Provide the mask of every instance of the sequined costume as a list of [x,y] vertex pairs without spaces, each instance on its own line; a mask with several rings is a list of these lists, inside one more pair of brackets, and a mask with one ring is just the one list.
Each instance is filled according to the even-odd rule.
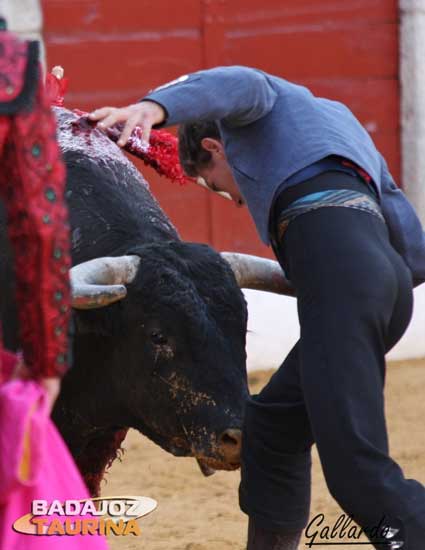
[[60,376],[67,367],[67,330],[70,313],[70,292],[67,274],[70,267],[69,232],[66,207],[63,198],[65,179],[65,173],[56,139],[56,123],[43,87],[38,59],[38,43],[18,40],[13,34],[6,31],[4,21],[0,19],[0,151],[2,167],[0,175],[0,192],[6,206],[8,221],[8,232],[15,256],[16,286],[16,296],[21,333],[21,341],[26,365],[34,378]]

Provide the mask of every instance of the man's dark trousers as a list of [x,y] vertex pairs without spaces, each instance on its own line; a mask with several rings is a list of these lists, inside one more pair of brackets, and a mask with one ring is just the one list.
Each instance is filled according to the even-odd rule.
[[[402,470],[389,456],[384,407],[385,355],[403,335],[410,321],[413,301],[411,275],[404,262],[391,245],[385,224],[370,213],[343,207],[327,207],[303,214],[292,221],[275,251],[279,261],[297,290],[298,313],[301,330],[300,338],[279,369],[259,394],[251,396],[247,404],[242,447],[242,479],[239,492],[241,509],[265,529],[287,532],[303,529],[308,522],[310,501],[311,446],[316,443],[328,488],[345,512],[364,528],[377,526],[384,516],[388,525],[398,526],[402,522],[408,538],[403,550],[422,550],[425,546],[425,488],[415,480],[405,479]],[[323,185],[325,174],[297,185],[290,200],[324,188],[366,189],[359,179],[340,173],[338,185]]]

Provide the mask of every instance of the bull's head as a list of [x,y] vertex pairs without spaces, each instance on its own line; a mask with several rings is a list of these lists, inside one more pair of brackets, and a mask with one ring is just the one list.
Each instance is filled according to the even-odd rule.
[[[205,475],[213,469],[232,469],[239,466],[243,412],[247,394],[245,341],[247,317],[246,303],[239,287],[260,289],[278,293],[288,293],[287,283],[278,264],[272,261],[240,254],[224,253],[220,255],[205,245],[175,241],[145,245],[133,255],[95,259],[75,266],[71,271],[74,308],[81,310],[77,316],[82,332],[92,325],[103,331],[103,336],[111,335],[110,357],[104,357],[105,368],[117,371],[105,373],[105,378],[115,381],[116,395],[111,395],[111,389],[104,390],[111,400],[121,399],[120,408],[126,410],[126,424],[139,430],[168,451],[180,456],[196,456]],[[107,307],[114,311],[108,318],[112,326],[105,326],[105,315],[99,323],[99,308]],[[94,353],[93,360],[100,360]]]

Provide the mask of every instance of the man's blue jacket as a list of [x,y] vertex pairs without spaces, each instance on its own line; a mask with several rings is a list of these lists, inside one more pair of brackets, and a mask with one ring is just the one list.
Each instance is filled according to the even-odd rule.
[[377,187],[381,206],[389,231],[392,244],[405,260],[411,271],[415,285],[425,281],[425,233],[412,206],[403,193],[395,184],[384,159],[377,149],[368,133],[347,107],[338,102],[316,97],[308,89],[256,69],[239,66],[230,66],[195,72],[156,89],[142,99],[155,101],[165,108],[167,115],[166,126],[198,120],[216,120],[219,126],[227,158],[241,193],[247,204],[261,238],[266,245],[270,243],[268,230],[270,211],[277,188],[294,173],[329,155],[340,155],[354,162],[371,175]]

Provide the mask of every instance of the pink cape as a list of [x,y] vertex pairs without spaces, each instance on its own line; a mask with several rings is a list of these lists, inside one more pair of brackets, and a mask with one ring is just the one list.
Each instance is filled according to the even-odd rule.
[[[0,384],[0,548],[6,550],[48,550],[60,548],[64,550],[107,550],[106,539],[102,536],[84,535],[66,536],[21,534],[13,529],[13,525],[20,517],[31,513],[31,504],[34,499],[45,500],[49,503],[56,499],[62,502],[67,499],[79,500],[89,498],[88,492],[77,468],[67,448],[47,412],[47,402],[44,389],[34,381],[14,380]],[[13,355],[1,350],[1,359],[3,374],[13,366]]]

